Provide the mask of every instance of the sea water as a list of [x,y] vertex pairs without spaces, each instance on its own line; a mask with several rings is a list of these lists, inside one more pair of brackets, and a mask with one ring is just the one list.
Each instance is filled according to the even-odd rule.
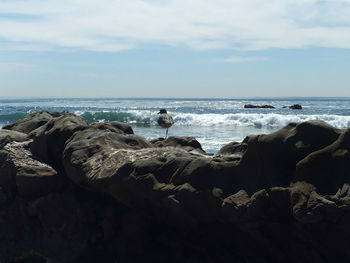
[[[42,110],[63,111],[72,112],[85,118],[89,123],[96,122],[118,121],[127,123],[132,126],[135,133],[144,137],[149,140],[165,136],[165,130],[157,125],[157,114],[160,108],[165,108],[173,118],[175,123],[169,130],[169,136],[191,136],[196,138],[201,144],[205,151],[215,153],[224,145],[233,141],[241,142],[247,135],[270,133],[279,129],[291,122],[299,122],[309,120],[322,120],[338,128],[344,129],[350,127],[350,98],[242,98],[220,99],[147,98],[143,99],[137,98],[132,99],[108,98],[24,98],[0,98],[0,127],[24,117],[28,114]],[[275,109],[244,109],[245,104],[263,105],[267,104],[275,107]],[[289,106],[295,104],[302,105],[303,110],[293,110],[282,106]]]

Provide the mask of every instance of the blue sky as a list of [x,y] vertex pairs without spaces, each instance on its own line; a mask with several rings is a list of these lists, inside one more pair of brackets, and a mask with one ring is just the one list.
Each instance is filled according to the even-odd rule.
[[8,0],[0,0],[0,96],[51,97],[194,97],[301,96],[350,96],[350,0],[318,1],[314,0],[147,0]]

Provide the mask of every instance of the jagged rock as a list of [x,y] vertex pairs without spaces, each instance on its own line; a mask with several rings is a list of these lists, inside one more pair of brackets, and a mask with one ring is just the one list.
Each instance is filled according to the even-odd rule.
[[52,167],[33,158],[32,153],[27,149],[28,145],[28,142],[17,143],[13,142],[14,143],[7,144],[0,153],[0,186],[9,196],[13,196],[13,192],[18,192],[19,195],[23,197],[35,197],[58,191],[64,187],[65,179],[55,171]]

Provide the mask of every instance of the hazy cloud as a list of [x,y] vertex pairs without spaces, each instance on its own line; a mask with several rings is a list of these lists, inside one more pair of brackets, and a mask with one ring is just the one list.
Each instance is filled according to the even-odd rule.
[[310,46],[327,47],[350,48],[350,0],[272,0],[268,1],[260,0],[143,0],[63,0],[59,1],[49,0],[14,0],[8,1],[0,0],[0,41],[0,49],[32,49],[36,50],[62,48],[73,48],[98,51],[117,51],[139,47],[145,44],[159,44],[173,46],[184,46],[196,49],[224,49],[257,50],[271,48],[300,48]]
[[37,69],[37,66],[33,64],[22,63],[18,62],[0,62],[0,70],[5,71],[22,70],[33,70]]
[[239,63],[252,62],[267,61],[271,59],[267,57],[249,57],[231,56],[233,57],[221,58],[216,60],[216,62],[229,63]]

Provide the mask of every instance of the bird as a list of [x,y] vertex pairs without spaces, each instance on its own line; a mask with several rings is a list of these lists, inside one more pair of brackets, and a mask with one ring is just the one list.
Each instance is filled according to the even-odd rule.
[[158,121],[157,121],[159,125],[163,128],[166,128],[166,134],[165,138],[167,138],[168,133],[168,129],[174,124],[173,118],[169,115],[167,113],[166,109],[160,109],[159,113]]

